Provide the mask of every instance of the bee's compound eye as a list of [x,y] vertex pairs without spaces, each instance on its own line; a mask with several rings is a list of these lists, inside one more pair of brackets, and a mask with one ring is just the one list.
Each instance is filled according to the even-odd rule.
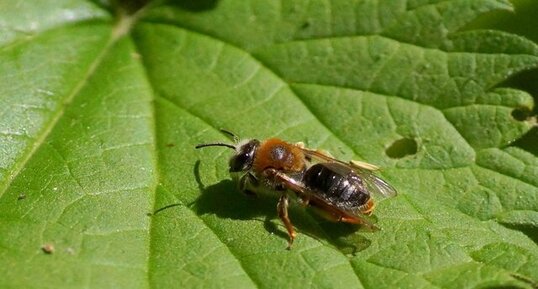
[[236,172],[249,170],[251,168],[256,150],[259,144],[259,140],[252,140],[240,147],[239,152],[231,158],[229,162],[230,172]]

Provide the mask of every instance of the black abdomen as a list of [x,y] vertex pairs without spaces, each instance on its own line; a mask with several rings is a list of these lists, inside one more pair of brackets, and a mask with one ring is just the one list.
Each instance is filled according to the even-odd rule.
[[361,178],[352,170],[343,164],[335,163],[320,163],[314,165],[307,169],[303,177],[303,182],[306,187],[314,192],[320,197],[332,204],[341,208],[350,209],[357,208],[367,203],[370,198],[368,191],[367,191]]

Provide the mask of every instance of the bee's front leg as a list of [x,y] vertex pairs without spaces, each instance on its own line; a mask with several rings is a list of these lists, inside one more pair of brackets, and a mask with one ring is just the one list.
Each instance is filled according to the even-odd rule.
[[257,197],[256,193],[249,188],[252,186],[257,186],[259,183],[255,176],[251,173],[249,172],[245,174],[239,179],[239,190],[245,194],[245,195],[253,197]]

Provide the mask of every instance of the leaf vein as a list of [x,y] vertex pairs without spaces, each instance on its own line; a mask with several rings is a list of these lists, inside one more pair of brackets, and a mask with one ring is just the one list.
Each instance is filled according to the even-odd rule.
[[14,180],[19,174],[25,166],[26,164],[37,151],[45,141],[63,115],[69,105],[87,83],[89,79],[93,74],[104,58],[114,42],[111,36],[109,40],[90,65],[85,73],[78,83],[74,87],[72,91],[64,97],[59,108],[54,113],[52,117],[40,132],[29,150],[24,154],[22,158],[15,167],[12,173],[8,175],[7,180],[2,188],[0,188],[0,197],[4,194],[11,185]]

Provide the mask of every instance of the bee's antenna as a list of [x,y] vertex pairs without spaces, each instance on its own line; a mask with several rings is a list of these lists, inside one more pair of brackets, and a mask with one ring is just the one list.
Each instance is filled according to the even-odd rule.
[[236,141],[236,144],[239,140],[238,136],[232,132],[222,128],[220,130],[221,132],[226,134],[230,136],[231,136],[235,143]]
[[221,143],[209,143],[207,144],[200,144],[195,147],[197,149],[205,147],[214,146],[221,146],[230,148],[235,150],[237,148],[234,146],[229,144]]

